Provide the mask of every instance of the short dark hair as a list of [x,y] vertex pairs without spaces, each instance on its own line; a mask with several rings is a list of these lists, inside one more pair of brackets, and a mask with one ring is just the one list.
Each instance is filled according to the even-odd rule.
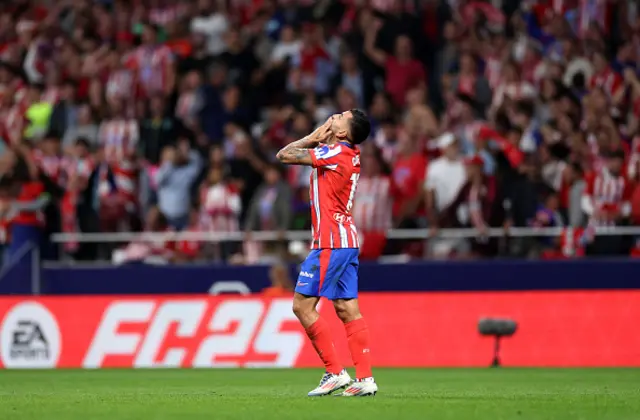
[[351,109],[352,118],[350,122],[351,141],[355,144],[361,144],[369,137],[371,129],[371,125],[368,117],[365,112],[359,109]]
[[75,145],[78,146],[82,146],[88,149],[92,148],[91,147],[89,140],[85,137],[78,137],[76,140]]

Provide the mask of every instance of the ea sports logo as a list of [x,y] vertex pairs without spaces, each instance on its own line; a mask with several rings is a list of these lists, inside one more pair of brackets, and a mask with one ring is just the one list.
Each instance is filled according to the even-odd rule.
[[0,357],[4,366],[8,368],[55,368],[60,355],[61,345],[60,333],[57,321],[47,308],[36,302],[24,302],[13,307],[6,315],[2,322],[0,334]]

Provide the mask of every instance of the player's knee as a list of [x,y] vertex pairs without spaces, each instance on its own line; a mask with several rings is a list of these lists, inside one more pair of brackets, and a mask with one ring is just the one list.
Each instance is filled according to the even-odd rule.
[[303,318],[307,317],[314,311],[314,307],[312,303],[304,299],[294,298],[292,308],[293,312],[297,318],[302,320]]
[[294,314],[299,318],[304,314],[304,305],[300,302],[296,300],[293,301],[292,309]]
[[336,313],[339,318],[343,323],[347,323],[362,317],[356,299],[351,299],[347,300],[341,299],[333,301],[334,308]]

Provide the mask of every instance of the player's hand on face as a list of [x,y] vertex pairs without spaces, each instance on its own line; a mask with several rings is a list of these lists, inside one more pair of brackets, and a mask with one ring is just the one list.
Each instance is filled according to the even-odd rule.
[[319,143],[324,143],[330,139],[332,135],[331,127],[332,125],[332,117],[330,117],[323,125],[318,128],[316,137]]

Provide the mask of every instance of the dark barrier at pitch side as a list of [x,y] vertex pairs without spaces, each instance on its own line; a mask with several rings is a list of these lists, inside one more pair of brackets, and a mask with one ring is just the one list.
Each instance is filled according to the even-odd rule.
[[[360,269],[360,291],[462,291],[620,289],[640,288],[640,260],[621,259],[617,260],[530,261],[421,262],[392,264],[362,263]],[[60,295],[89,294],[184,294],[208,293],[214,285],[230,291],[242,289],[248,292],[258,292],[269,285],[268,266],[256,266],[246,267],[214,265],[155,266],[136,264],[124,266],[106,266],[95,268],[43,268],[40,272],[42,294]],[[31,294],[33,269],[17,266],[0,279],[0,294]],[[296,281],[297,267],[291,266],[292,281]]]

